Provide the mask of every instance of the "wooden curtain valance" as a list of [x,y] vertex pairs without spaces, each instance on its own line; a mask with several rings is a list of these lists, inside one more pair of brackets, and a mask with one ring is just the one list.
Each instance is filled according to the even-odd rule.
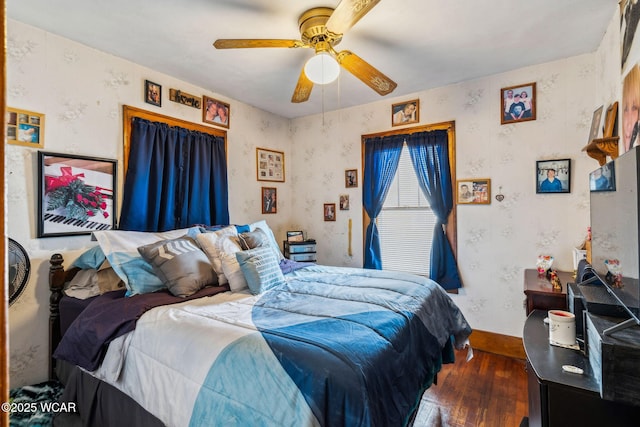
[[125,176],[127,171],[130,146],[131,129],[132,119],[136,117],[154,122],[165,123],[170,126],[174,127],[178,127],[190,130],[197,131],[215,136],[223,137],[225,141],[225,151],[226,153],[227,136],[227,132],[223,130],[163,115],[144,110],[126,105],[123,105],[123,172]]

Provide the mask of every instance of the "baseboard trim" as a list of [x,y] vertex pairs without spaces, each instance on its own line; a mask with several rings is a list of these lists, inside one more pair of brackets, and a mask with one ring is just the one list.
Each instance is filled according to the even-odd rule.
[[522,338],[505,335],[474,329],[470,337],[471,346],[474,349],[491,353],[524,360],[526,357],[523,345]]

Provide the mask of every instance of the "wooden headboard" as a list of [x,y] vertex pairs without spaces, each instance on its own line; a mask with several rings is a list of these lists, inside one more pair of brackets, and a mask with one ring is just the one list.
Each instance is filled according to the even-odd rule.
[[52,357],[54,352],[61,339],[61,332],[59,304],[62,297],[65,283],[72,279],[80,269],[78,268],[73,268],[69,270],[65,270],[63,266],[64,259],[61,254],[56,253],[52,255],[50,259],[49,278],[49,287],[50,291],[49,306],[50,311],[49,318],[49,378],[56,379],[55,369],[56,365],[56,360]]

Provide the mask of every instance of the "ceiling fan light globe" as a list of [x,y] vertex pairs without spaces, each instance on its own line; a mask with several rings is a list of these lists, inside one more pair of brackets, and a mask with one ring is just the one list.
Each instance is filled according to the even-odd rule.
[[328,84],[336,80],[340,72],[340,66],[334,58],[329,54],[325,52],[317,54],[308,60],[305,65],[304,70],[306,77],[315,84]]

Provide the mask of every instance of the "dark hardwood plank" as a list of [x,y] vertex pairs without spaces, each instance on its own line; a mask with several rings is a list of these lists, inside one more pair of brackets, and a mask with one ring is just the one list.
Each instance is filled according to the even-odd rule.
[[518,427],[528,412],[527,379],[524,360],[475,350],[473,359],[466,363],[467,351],[456,351],[456,363],[444,365],[438,376],[438,383],[427,390],[423,396],[420,408],[413,427],[447,426],[452,427]]

